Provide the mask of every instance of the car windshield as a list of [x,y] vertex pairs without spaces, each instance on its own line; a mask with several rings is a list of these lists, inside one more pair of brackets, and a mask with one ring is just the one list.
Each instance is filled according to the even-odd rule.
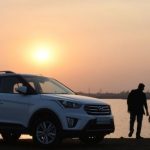
[[55,79],[39,76],[23,76],[23,77],[35,90],[38,94],[74,94],[74,92],[72,91],[64,85],[56,80]]

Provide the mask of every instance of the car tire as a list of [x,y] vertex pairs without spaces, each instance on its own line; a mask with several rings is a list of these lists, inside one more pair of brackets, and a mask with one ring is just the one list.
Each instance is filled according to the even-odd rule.
[[2,132],[1,134],[4,142],[8,143],[12,143],[17,142],[18,138],[19,139],[21,135],[21,133],[11,132]]
[[44,118],[46,119],[39,119],[36,123],[35,121],[33,132],[33,141],[37,144],[43,147],[54,146],[60,143],[61,141],[61,128],[59,122],[54,119],[48,118]]
[[84,135],[80,137],[80,141],[86,144],[90,145],[97,144],[103,140],[104,139],[104,135]]

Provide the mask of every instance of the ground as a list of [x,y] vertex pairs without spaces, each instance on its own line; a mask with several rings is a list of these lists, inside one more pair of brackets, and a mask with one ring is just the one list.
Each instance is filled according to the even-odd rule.
[[[109,138],[111,139],[105,139],[104,141],[97,145],[90,146],[80,143],[80,141],[78,140],[65,140],[61,145],[56,147],[57,148],[49,148],[51,149],[60,150],[58,149],[65,150],[84,150],[82,149],[89,150],[150,150],[150,140],[149,138],[140,140],[124,138],[113,138],[115,139]],[[42,150],[45,148],[41,148],[37,146],[34,144],[33,143],[31,139],[21,139],[15,144],[7,144],[0,140],[0,150],[27,150],[25,149],[31,150],[35,149],[38,150]]]

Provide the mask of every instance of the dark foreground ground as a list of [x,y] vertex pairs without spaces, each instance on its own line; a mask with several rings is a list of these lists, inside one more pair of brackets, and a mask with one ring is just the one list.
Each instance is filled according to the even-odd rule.
[[97,145],[92,146],[88,146],[81,143],[77,140],[65,140],[61,145],[54,148],[41,148],[33,144],[32,140],[30,139],[24,139],[18,140],[20,141],[15,144],[9,144],[9,145],[5,143],[1,140],[0,141],[0,150],[34,150],[32,149],[41,150],[47,149],[62,150],[150,150],[150,139],[136,140],[137,139],[119,138],[120,139],[115,138],[117,139],[106,139],[101,143]]

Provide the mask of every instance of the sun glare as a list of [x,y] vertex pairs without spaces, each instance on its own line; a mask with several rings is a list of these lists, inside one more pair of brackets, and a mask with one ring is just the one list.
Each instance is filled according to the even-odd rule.
[[37,61],[44,62],[48,61],[50,58],[50,51],[49,53],[48,49],[41,48],[39,49],[35,52],[35,59],[37,59]]
[[60,47],[56,44],[48,41],[44,42],[40,41],[37,40],[37,41],[27,44],[26,48],[25,48],[26,50],[24,56],[26,60],[27,61],[25,62],[29,64],[29,67],[34,67],[32,66],[36,67],[34,69],[38,68],[40,69],[44,69],[56,67],[59,63],[60,59]]
[[37,46],[34,50],[32,54],[34,62],[38,64],[47,64],[52,63],[52,62],[54,59],[54,53],[52,49],[50,47],[46,46]]

